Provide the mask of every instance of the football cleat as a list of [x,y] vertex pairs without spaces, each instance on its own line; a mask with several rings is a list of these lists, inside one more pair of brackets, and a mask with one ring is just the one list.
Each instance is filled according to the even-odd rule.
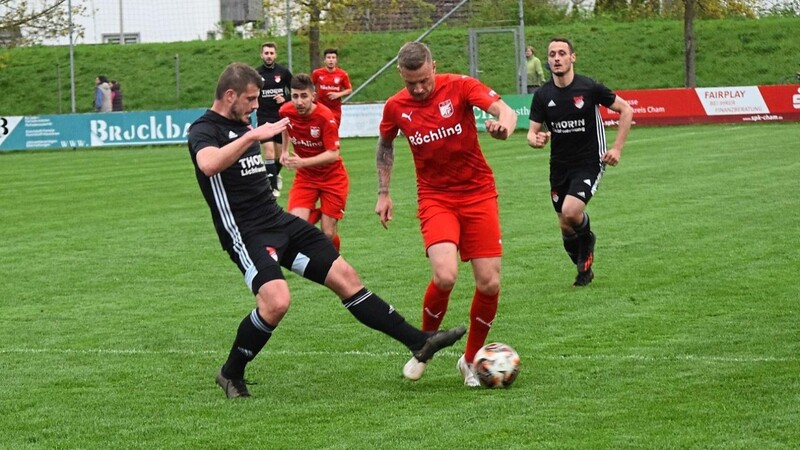
[[415,381],[421,378],[424,373],[428,361],[433,357],[435,353],[444,348],[451,346],[461,338],[466,333],[466,329],[463,325],[449,330],[438,331],[430,335],[420,350],[416,351],[411,359],[404,365],[403,372],[404,377],[410,380]]
[[225,392],[228,399],[243,398],[249,397],[251,396],[248,390],[244,379],[234,379],[226,378],[223,374],[221,369],[216,375],[216,382]]
[[456,368],[457,368],[464,379],[464,385],[471,387],[480,387],[480,382],[473,370],[471,364],[467,363],[464,355],[462,355],[457,362]]
[[581,287],[586,286],[591,283],[594,277],[594,272],[590,269],[586,272],[579,272],[573,284],[573,287]]

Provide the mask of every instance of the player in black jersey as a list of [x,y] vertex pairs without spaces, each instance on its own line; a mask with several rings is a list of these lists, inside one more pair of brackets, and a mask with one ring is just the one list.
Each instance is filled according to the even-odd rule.
[[255,295],[257,306],[241,322],[227,360],[216,375],[216,381],[229,398],[250,396],[244,380],[245,367],[260,352],[287,311],[290,303],[290,291],[281,267],[288,269],[307,279],[324,285],[337,294],[348,311],[363,324],[380,331],[402,343],[421,361],[427,361],[439,350],[456,342],[466,331],[464,327],[428,334],[412,326],[392,307],[375,294],[365,288],[356,272],[338,253],[329,239],[315,226],[282,210],[273,197],[260,151],[260,142],[284,131],[290,119],[284,119],[253,128],[249,124],[249,117],[256,108],[262,83],[261,76],[246,64],[234,63],[225,69],[218,80],[214,105],[189,127],[188,144],[198,183],[209,208],[220,243],[243,274],[245,282]]
[[[553,77],[536,92],[531,104],[530,126],[527,138],[529,145],[535,148],[542,148],[551,140],[550,173],[551,199],[559,220],[565,250],[577,268],[578,273],[573,286],[584,286],[589,284],[595,276],[592,267],[596,237],[590,227],[590,220],[585,208],[597,189],[606,165],[617,166],[632,122],[633,112],[628,103],[604,85],[589,78],[574,73],[573,64],[577,58],[572,43],[566,38],[553,38],[548,45],[548,62]],[[599,109],[600,104],[620,114],[615,141],[610,149],[606,149],[605,132]],[[543,132],[543,124],[549,131]]]
[[[260,92],[257,114],[257,122],[259,126],[269,122],[277,122],[280,118],[278,113],[279,109],[290,97],[290,86],[292,75],[288,69],[276,63],[277,55],[277,48],[275,42],[264,42],[261,47],[261,57],[263,64],[256,69],[263,79],[263,85]],[[262,142],[267,171],[273,190],[273,195],[280,196],[280,190],[282,186],[280,175],[281,165],[279,159],[282,142],[282,133],[278,134]]]

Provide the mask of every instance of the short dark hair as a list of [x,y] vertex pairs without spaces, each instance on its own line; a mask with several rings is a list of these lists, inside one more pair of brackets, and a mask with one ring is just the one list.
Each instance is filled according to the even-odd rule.
[[225,92],[229,89],[233,89],[238,95],[244,92],[251,83],[260,89],[263,85],[263,79],[260,74],[248,65],[243,63],[232,63],[223,71],[218,80],[215,97],[218,100],[222,99]]
[[573,45],[570,40],[564,37],[555,37],[551,38],[550,43],[557,42],[562,42],[567,44],[570,51],[570,53],[574,53],[574,49]]
[[308,74],[302,73],[298,73],[293,76],[290,85],[290,89],[304,90],[308,90],[315,91],[315,86],[311,78]]
[[261,49],[263,52],[263,48],[268,47],[275,49],[277,48],[277,46],[275,42],[271,42],[265,42],[261,45]]
[[401,47],[398,54],[398,68],[406,70],[416,70],[423,66],[427,62],[432,62],[432,55],[430,49],[425,44],[418,42],[408,42]]
[[326,48],[323,53],[323,55],[327,56],[329,54],[336,54],[338,57],[338,49],[334,48]]
[[106,76],[102,75],[98,75],[97,77],[100,82],[102,83],[106,83],[108,82],[108,78]]

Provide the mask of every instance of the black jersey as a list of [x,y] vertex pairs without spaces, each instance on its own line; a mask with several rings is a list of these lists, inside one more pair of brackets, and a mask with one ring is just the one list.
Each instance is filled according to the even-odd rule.
[[578,163],[599,163],[601,156],[606,152],[605,132],[599,109],[600,105],[608,107],[614,103],[616,96],[609,88],[590,78],[576,74],[571,84],[563,88],[557,87],[551,78],[535,94],[531,104],[530,121],[545,124],[551,133],[551,165],[572,165]]
[[278,105],[274,99],[275,95],[283,95],[287,101],[290,97],[290,86],[292,75],[289,70],[278,64],[274,64],[270,69],[263,64],[256,69],[263,79],[263,84],[259,98],[259,106],[257,112],[258,125],[260,125],[266,122],[273,122],[279,120],[279,116],[278,112],[280,105]]
[[241,155],[238,161],[217,175],[208,178],[198,167],[196,156],[198,151],[208,147],[220,148],[244,135],[249,129],[248,124],[228,119],[208,109],[203,115],[190,126],[188,137],[189,150],[199,185],[205,199],[209,206],[215,227],[222,247],[227,250],[238,244],[252,232],[267,228],[281,217],[283,210],[275,201],[261,154],[259,142],[255,142]]

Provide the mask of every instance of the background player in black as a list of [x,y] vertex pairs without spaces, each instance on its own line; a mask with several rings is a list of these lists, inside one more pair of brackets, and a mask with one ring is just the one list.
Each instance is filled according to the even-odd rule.
[[256,109],[262,83],[261,76],[245,64],[233,63],[224,70],[217,84],[215,100],[211,108],[190,126],[188,138],[189,150],[199,185],[210,210],[220,243],[243,274],[246,283],[256,296],[257,306],[241,322],[227,360],[216,376],[216,381],[229,398],[250,396],[244,380],[245,367],[263,348],[289,308],[291,295],[280,266],[319,284],[323,284],[339,296],[343,304],[361,323],[380,331],[403,343],[418,358],[428,360],[440,349],[451,345],[463,336],[466,330],[462,327],[434,333],[425,333],[407,323],[401,315],[379,297],[365,288],[356,272],[337,252],[328,238],[313,225],[282,210],[272,195],[258,144],[286,129],[288,118],[254,128],[249,125],[250,114]]
[[[290,95],[290,85],[292,76],[289,70],[276,63],[277,55],[277,48],[275,42],[264,42],[261,47],[261,57],[263,64],[256,69],[263,79],[263,85],[260,92],[257,114],[257,124],[262,125],[268,122],[277,122],[280,118],[278,113],[280,106],[288,100]],[[280,175],[281,165],[279,159],[282,142],[282,133],[278,134],[262,142],[267,171],[273,191],[273,195],[279,197],[282,186]]]
[[[589,217],[584,209],[596,191],[606,164],[617,165],[632,122],[633,112],[628,103],[605,86],[589,78],[574,73],[573,67],[576,57],[571,41],[564,38],[553,38],[548,47],[548,62],[553,77],[539,89],[532,100],[529,131],[527,137],[529,145],[535,148],[542,148],[551,140],[550,174],[551,198],[560,223],[564,247],[579,271],[573,286],[584,286],[590,283],[594,276],[592,269],[596,237],[591,230]],[[613,146],[606,151],[605,132],[599,109],[600,104],[620,114],[617,133]],[[546,132],[541,131],[544,123],[550,131]]]

